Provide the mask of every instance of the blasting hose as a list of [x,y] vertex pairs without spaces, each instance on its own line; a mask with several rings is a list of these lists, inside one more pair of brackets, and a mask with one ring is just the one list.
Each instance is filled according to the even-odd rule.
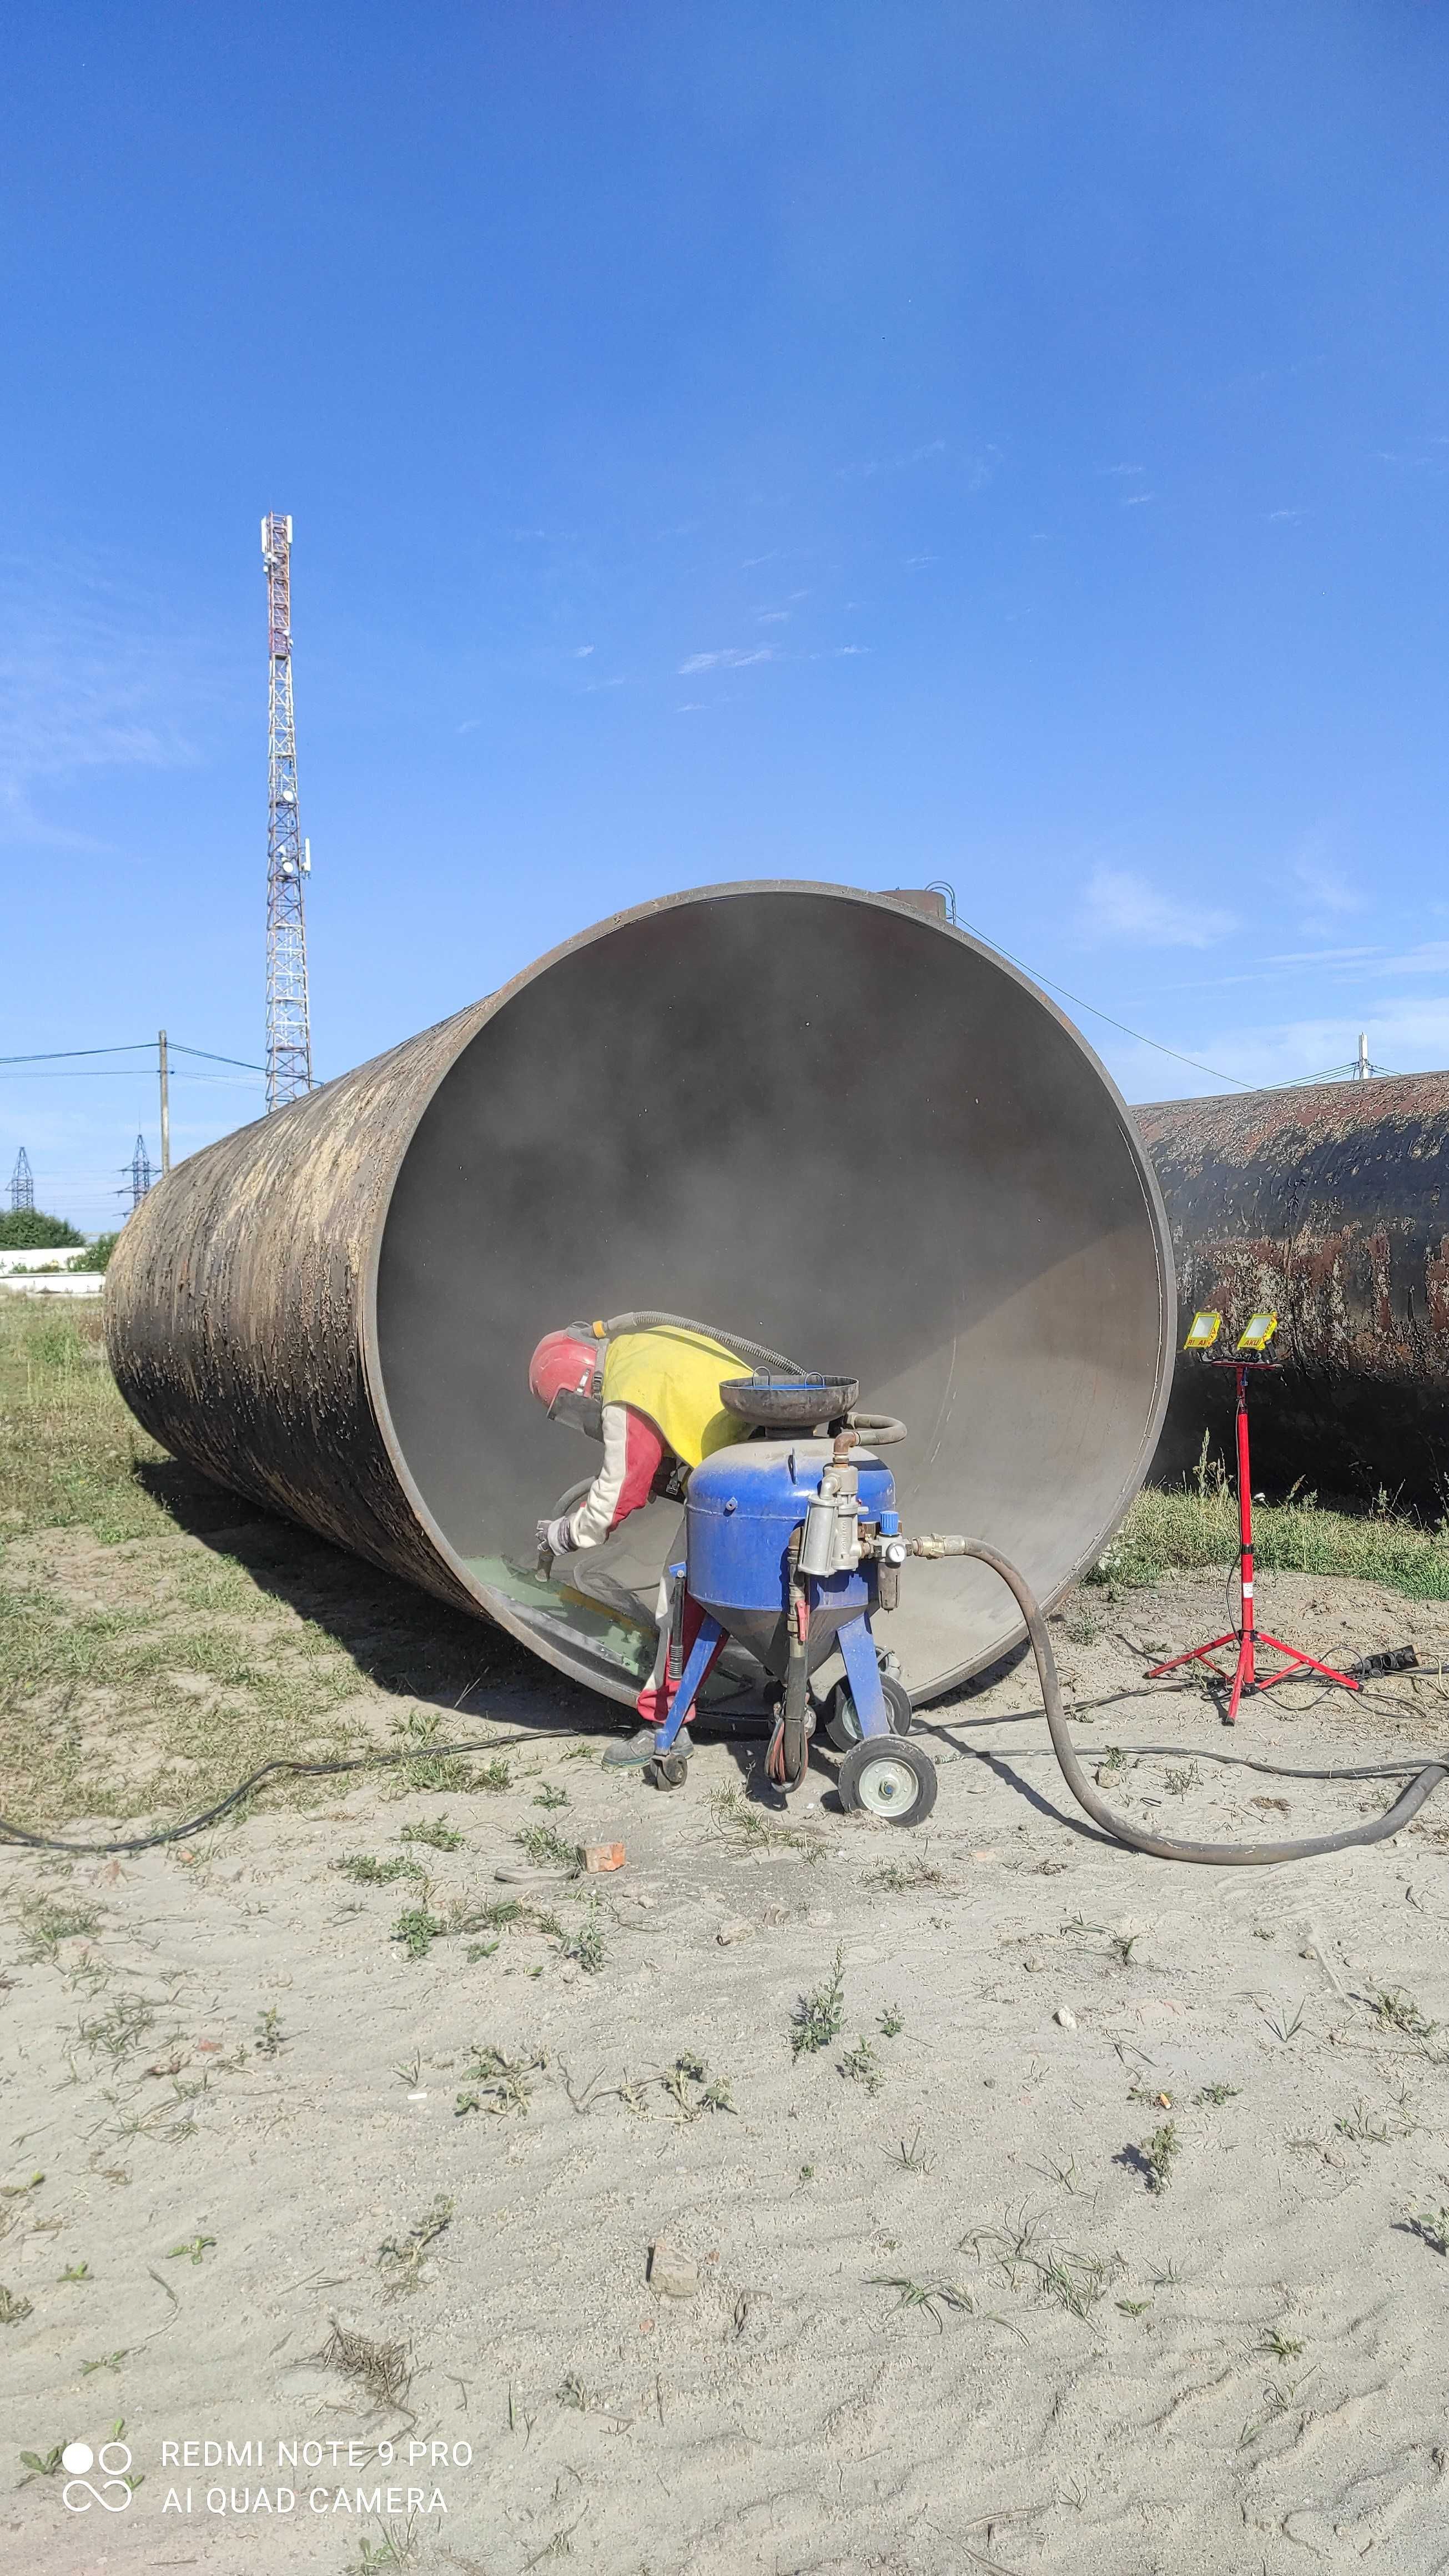
[[1173,1861],[1220,1866],[1263,1866],[1318,1856],[1390,1838],[1405,1827],[1449,1773],[1449,1763],[1426,1762],[1382,1816],[1338,1833],[1298,1840],[1248,1844],[1212,1844],[1181,1841],[1153,1835],[1111,1810],[1092,1785],[1071,1743],[1055,1661],[1043,1614],[1023,1576],[1009,1561],[983,1542],[963,1540],[929,1545],[929,1552],[975,1557],[990,1567],[1013,1593],[1025,1622],[1036,1664],[1052,1745],[1067,1785],[1082,1808],[1112,1838],[1149,1855]]

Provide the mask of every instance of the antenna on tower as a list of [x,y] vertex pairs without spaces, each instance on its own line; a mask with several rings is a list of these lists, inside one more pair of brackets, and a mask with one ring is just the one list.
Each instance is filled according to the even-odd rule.
[[269,786],[266,1042],[266,1104],[268,1113],[311,1090],[313,1084],[304,911],[303,881],[310,872],[310,844],[300,837],[291,659],[290,576],[292,517],[271,513],[261,519],[261,542],[268,589],[269,631]]
[[19,1149],[9,1185],[11,1210],[34,1210],[34,1181],[26,1150],[22,1145]]

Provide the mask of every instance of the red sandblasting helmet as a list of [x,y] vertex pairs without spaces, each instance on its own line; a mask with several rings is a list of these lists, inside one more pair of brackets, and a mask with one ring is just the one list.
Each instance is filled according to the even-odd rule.
[[547,1407],[564,1391],[588,1395],[599,1356],[599,1344],[565,1331],[554,1331],[544,1336],[533,1353],[529,1368],[529,1391]]

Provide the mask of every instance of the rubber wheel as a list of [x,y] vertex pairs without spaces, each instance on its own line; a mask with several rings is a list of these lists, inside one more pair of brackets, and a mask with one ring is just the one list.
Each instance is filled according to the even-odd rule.
[[687,1776],[687,1757],[672,1752],[655,1759],[652,1765],[657,1786],[664,1789],[673,1789],[683,1785]]
[[[837,1751],[845,1752],[863,1740],[861,1726],[848,1680],[841,1680],[830,1692],[826,1710],[826,1734]],[[908,1734],[913,1720],[912,1703],[904,1684],[897,1678],[881,1672],[880,1683],[892,1732],[898,1735]]]
[[938,1785],[936,1770],[928,1755],[907,1738],[862,1739],[847,1752],[838,1772],[838,1790],[846,1811],[863,1811],[898,1825],[920,1825],[934,1808]]

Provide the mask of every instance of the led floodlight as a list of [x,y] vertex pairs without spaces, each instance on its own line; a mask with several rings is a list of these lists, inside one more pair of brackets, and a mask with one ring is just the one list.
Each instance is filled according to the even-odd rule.
[[1238,1341],[1237,1349],[1259,1352],[1263,1350],[1276,1331],[1278,1319],[1275,1311],[1266,1310],[1253,1313]]
[[1184,1350],[1205,1350],[1214,1343],[1221,1327],[1222,1318],[1219,1310],[1200,1310],[1195,1313],[1183,1346]]

